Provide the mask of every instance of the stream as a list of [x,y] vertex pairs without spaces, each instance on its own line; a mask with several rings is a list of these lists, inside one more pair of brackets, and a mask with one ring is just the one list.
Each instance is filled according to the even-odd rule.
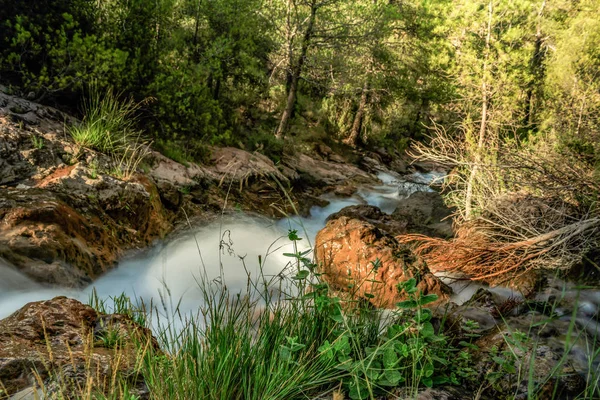
[[[181,313],[195,312],[203,302],[203,295],[199,287],[200,280],[223,280],[231,293],[243,292],[250,281],[262,274],[267,277],[278,276],[291,260],[282,253],[294,252],[293,245],[287,237],[289,229],[296,229],[303,239],[298,244],[300,250],[310,249],[317,233],[323,227],[328,216],[349,205],[366,204],[377,206],[384,212],[392,213],[399,203],[417,190],[430,190],[428,183],[441,175],[437,173],[416,173],[406,177],[380,172],[381,185],[361,187],[353,196],[345,198],[328,195],[323,197],[331,203],[324,207],[312,207],[310,217],[294,217],[276,221],[266,218],[252,216],[242,213],[225,215],[217,221],[191,229],[183,234],[124,259],[112,270],[85,289],[48,288],[34,282],[0,259],[0,320],[29,302],[48,299],[62,294],[88,303],[93,290],[102,299],[124,293],[133,299],[142,299],[147,304],[165,304],[177,305]],[[554,281],[536,296],[540,301],[559,296],[562,300],[555,311],[561,320],[568,321],[575,317],[578,327],[588,332],[589,337],[598,340],[600,313],[600,291],[597,287],[580,289],[561,281]],[[453,301],[462,305],[482,285],[471,282],[440,277],[454,289]],[[489,289],[500,301],[522,296],[508,288],[497,287]],[[586,349],[578,347],[571,352],[583,365],[586,361]]]
[[324,207],[313,206],[310,217],[292,217],[276,221],[242,213],[225,215],[217,221],[191,229],[185,233],[121,260],[116,268],[107,273],[85,289],[48,288],[31,280],[0,259],[0,320],[29,302],[48,299],[61,295],[72,297],[87,303],[94,289],[101,300],[124,293],[131,298],[142,299],[149,305],[151,299],[156,304],[161,298],[179,304],[180,311],[189,312],[197,309],[203,298],[198,283],[202,278],[212,280],[222,276],[229,290],[233,293],[245,290],[249,277],[256,277],[259,273],[259,256],[262,264],[262,273],[268,277],[278,275],[291,260],[282,253],[293,252],[293,246],[287,237],[288,229],[297,229],[302,240],[297,243],[301,251],[311,247],[318,231],[323,228],[327,217],[349,205],[368,204],[377,206],[387,213],[393,212],[399,202],[417,190],[431,190],[426,184],[442,174],[433,173],[415,173],[405,179],[390,173],[379,173],[381,185],[360,188],[353,196],[345,198],[329,195],[324,196],[330,203]]

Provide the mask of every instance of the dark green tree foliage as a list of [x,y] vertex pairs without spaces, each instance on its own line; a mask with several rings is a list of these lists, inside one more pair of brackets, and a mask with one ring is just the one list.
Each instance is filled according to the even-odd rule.
[[181,3],[171,4],[171,13],[175,16],[169,29],[163,29],[157,60],[156,72],[145,93],[149,97],[156,98],[154,109],[157,130],[172,139],[194,138],[210,144],[238,144],[233,132],[238,136],[243,133],[241,122],[250,120],[250,109],[254,108],[266,91],[266,68],[267,56],[270,50],[270,42],[265,34],[268,24],[261,15],[259,1],[226,0],[212,1],[188,0]]
[[138,0],[107,0],[101,2],[97,14],[97,25],[101,30],[112,47],[127,52],[129,56],[128,64],[123,76],[122,89],[139,93],[143,91],[146,86],[151,83],[157,71],[157,62],[160,56],[161,47],[165,42],[164,38],[171,28],[172,9],[169,1],[160,0],[156,1]]
[[561,146],[598,165],[598,37],[598,1],[495,0],[411,0],[401,1],[357,0],[0,0],[0,83],[35,99],[76,109],[91,83],[144,103],[140,123],[159,140],[170,142],[235,145],[279,155],[284,146],[276,137],[294,140],[325,140],[357,146],[367,145],[401,147],[411,139],[422,140],[434,124],[455,137],[466,137],[468,146],[478,143],[494,150],[505,142],[523,145],[549,133],[561,138]]
[[40,98],[52,94],[58,97],[73,94],[82,89],[86,82],[93,79],[105,84],[111,83],[121,75],[127,59],[127,53],[116,49],[111,49],[98,33],[95,24],[96,2],[88,0],[43,0],[39,1],[17,0],[0,0],[0,12],[4,15],[0,19],[0,76],[3,82],[16,85]]

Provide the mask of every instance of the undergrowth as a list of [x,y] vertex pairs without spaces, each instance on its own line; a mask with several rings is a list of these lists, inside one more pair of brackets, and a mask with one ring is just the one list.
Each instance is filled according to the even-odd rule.
[[[415,395],[419,388],[447,383],[458,384],[472,376],[468,363],[468,354],[452,346],[439,329],[434,329],[431,311],[425,306],[436,299],[435,295],[424,296],[416,289],[416,280],[410,279],[397,287],[408,296],[393,312],[373,309],[368,302],[340,300],[322,280],[307,250],[285,254],[292,260],[281,275],[270,277],[264,275],[257,281],[249,281],[245,293],[231,293],[221,280],[210,281],[201,276],[197,280],[204,297],[196,315],[182,314],[177,306],[164,297],[160,306],[150,307],[135,304],[125,296],[113,297],[111,306],[93,294],[90,304],[100,311],[125,314],[141,325],[152,327],[163,351],[141,346],[139,350],[139,374],[144,378],[153,399],[305,399],[341,390],[352,399],[368,399],[392,394],[397,387],[408,387]],[[289,238],[296,243],[300,239],[295,231],[290,231]],[[119,342],[111,333],[104,341],[112,344]],[[466,362],[450,362],[459,358]]]
[[102,93],[96,85],[92,84],[89,90],[89,94],[83,103],[83,110],[84,116],[81,123],[70,126],[68,130],[75,143],[82,147],[91,149],[101,152],[110,156],[112,160],[109,173],[121,179],[129,179],[136,171],[140,163],[148,153],[150,144],[142,138],[141,133],[136,127],[137,123],[137,114],[141,105],[132,99],[123,101],[119,99],[119,95],[108,89]]
[[[557,398],[556,386],[573,344],[577,339],[575,321],[568,328],[564,355],[544,379],[533,379],[536,359],[526,354],[536,354],[538,344],[531,340],[534,331],[558,317],[552,304],[547,317],[531,323],[530,332],[523,333],[508,327],[504,346],[489,349],[491,364],[484,376],[475,370],[478,334],[464,336],[460,342],[444,333],[444,322],[426,307],[438,297],[420,293],[415,278],[400,283],[397,288],[405,297],[394,310],[375,310],[368,302],[356,300],[352,295],[340,299],[324,281],[308,250],[298,250],[297,242],[301,240],[296,231],[291,230],[288,237],[294,244],[293,252],[285,254],[292,260],[281,273],[275,276],[260,275],[258,281],[249,279],[246,289],[240,293],[229,291],[223,278],[210,280],[203,274],[196,278],[203,297],[195,314],[184,314],[166,291],[159,305],[136,302],[124,295],[101,300],[94,292],[89,303],[101,313],[124,314],[140,325],[152,328],[161,350],[149,345],[147,340],[133,340],[137,350],[135,374],[146,383],[151,399],[320,399],[341,398],[359,399],[414,398],[425,388],[444,385],[475,388],[481,384],[481,392],[493,392],[508,400],[500,386],[513,388],[525,383],[528,389],[527,399]],[[77,398],[92,399],[138,399],[132,383],[140,380],[117,378],[101,393],[86,387]],[[590,365],[587,388],[577,399],[593,399],[598,393],[597,369],[593,364],[599,354],[596,344],[590,342]],[[117,330],[106,329],[99,341],[100,346],[118,351],[124,343]],[[553,384],[556,392],[550,397],[543,391]],[[471,321],[461,328],[467,333],[476,323]],[[373,263],[373,273],[381,263]],[[475,398],[486,399],[478,393]]]

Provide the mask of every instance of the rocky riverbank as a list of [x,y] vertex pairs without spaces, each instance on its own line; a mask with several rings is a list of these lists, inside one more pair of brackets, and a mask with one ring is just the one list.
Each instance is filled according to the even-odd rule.
[[[350,163],[324,146],[319,146],[311,157],[304,154],[289,155],[277,166],[265,156],[233,148],[213,148],[209,163],[182,165],[152,150],[142,165],[143,172],[136,173],[125,181],[111,170],[111,157],[77,145],[71,140],[66,127],[78,122],[60,111],[0,92],[0,257],[26,275],[41,283],[66,287],[83,287],[110,269],[127,250],[145,247],[190,220],[209,220],[224,210],[239,210],[274,217],[281,217],[286,213],[308,213],[312,205],[325,202],[317,196],[327,192],[343,192],[357,185],[379,182],[375,176]],[[383,164],[377,159],[391,157],[385,153],[363,158],[372,170]],[[405,164],[398,158],[393,165],[404,170]]]
[[[353,196],[360,189],[382,183],[374,173],[384,171],[407,172],[403,158],[382,151],[361,154],[357,165],[323,145],[316,146],[310,155],[299,153],[287,155],[277,165],[263,155],[233,148],[213,148],[207,164],[181,164],[151,150],[139,172],[124,180],[112,171],[109,156],[73,144],[64,125],[77,122],[56,110],[0,93],[0,258],[31,279],[46,285],[82,288],[109,271],[128,250],[144,248],[191,223],[196,226],[232,210],[274,218],[296,212],[306,216],[313,205],[326,205],[323,193],[340,198]],[[597,340],[600,301],[594,288],[581,291],[572,284],[536,273],[511,282],[512,288],[470,290],[473,295],[457,294],[465,277],[443,277],[443,271],[434,271],[397,237],[409,233],[445,238],[453,236],[451,213],[435,191],[418,191],[399,201],[390,214],[366,203],[347,207],[329,216],[326,225],[317,235],[314,250],[321,274],[343,302],[369,301],[374,307],[392,308],[407,297],[397,290],[397,284],[414,277],[421,295],[437,294],[433,323],[437,333],[444,333],[452,345],[463,348],[471,354],[474,379],[468,386],[425,389],[418,399],[471,399],[480,393],[480,399],[525,398],[532,387],[541,393],[558,393],[560,398],[573,398],[588,385],[586,374],[600,364],[585,347]],[[105,315],[72,299],[61,298],[28,304],[0,323],[0,399],[33,399],[40,383],[49,388],[48,399],[59,391],[76,392],[90,382],[100,391],[117,375],[124,379],[138,398],[148,398],[149,392],[135,365],[132,340],[144,340],[155,349],[157,344],[151,333],[121,314]],[[123,344],[106,344],[115,329]]]

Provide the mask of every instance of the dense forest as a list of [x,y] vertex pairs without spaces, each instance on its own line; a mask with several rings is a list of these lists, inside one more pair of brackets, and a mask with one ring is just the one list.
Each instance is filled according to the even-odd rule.
[[314,136],[356,145],[366,142],[401,147],[410,139],[421,139],[437,128],[480,149],[503,145],[526,146],[536,141],[549,140],[592,164],[596,162],[594,133],[598,123],[598,37],[600,33],[597,1],[470,1],[214,0],[112,0],[108,1],[70,0],[2,1],[0,71],[2,83],[34,100],[76,108],[92,84],[144,101],[141,122],[159,140],[248,146],[281,147],[274,138]]
[[[589,231],[584,222],[594,220],[598,191],[600,100],[600,4],[594,0],[403,1],[281,0],[118,0],[102,1],[76,0],[16,1],[2,1],[0,77],[9,90],[35,100],[86,114],[94,94],[108,92],[127,100],[136,122],[157,148],[174,159],[203,161],[209,145],[234,146],[264,153],[277,162],[285,151],[301,150],[303,143],[321,142],[404,150],[410,144],[412,154],[452,169],[446,201],[458,208],[462,221],[493,214],[495,218],[478,218],[483,230],[503,241],[522,241],[569,226],[570,232]],[[505,192],[538,198],[555,213],[540,227],[535,214],[527,216],[501,205]],[[586,239],[577,244],[578,253],[591,247]],[[564,263],[564,245],[556,253]]]
[[[235,214],[256,241],[267,241],[254,214],[269,209],[268,229],[282,213],[310,214],[331,193],[340,204],[366,187],[373,192],[393,185],[394,210],[390,215],[361,198],[323,220],[313,248],[297,247],[302,235],[288,222],[287,241],[294,246],[286,270],[253,283],[244,263],[249,293],[235,298],[222,280],[200,281],[199,315],[188,320],[170,298],[181,326],[166,317],[152,338],[150,318],[160,305],[135,304],[125,295],[104,300],[92,289],[89,309],[64,297],[26,305],[52,318],[21,317],[20,311],[0,321],[0,362],[26,348],[22,369],[36,369],[28,345],[10,346],[28,325],[38,353],[53,356],[51,346],[67,345],[64,360],[76,360],[70,349],[85,313],[92,327],[90,348],[115,349],[116,371],[96,389],[89,370],[83,398],[169,399],[388,398],[416,398],[420,389],[444,385],[467,392],[449,398],[505,399],[598,398],[600,369],[598,276],[600,255],[600,0],[0,0],[0,168],[0,271],[16,272],[4,259],[28,273],[35,292],[65,280],[62,272],[72,273],[75,287],[89,284],[115,266],[123,251],[148,246],[190,220],[185,207],[219,237],[221,275],[225,250],[233,257],[231,231],[202,220],[204,213]],[[325,246],[352,228],[360,246],[347,243],[339,275],[350,280],[349,260],[369,261],[360,284],[327,282]],[[462,304],[452,304],[450,287],[435,274],[441,271],[453,279],[483,285]],[[387,283],[390,310],[382,311],[372,288]],[[13,388],[0,381],[0,399],[8,399],[27,382],[18,374]],[[402,209],[415,193],[401,195],[398,182],[422,186],[409,209]],[[417,219],[422,228],[447,222],[449,234],[408,228]],[[119,350],[135,361],[135,373],[122,373]],[[488,290],[496,284],[516,290],[501,300]],[[432,184],[410,180],[411,173],[442,177]],[[591,295],[566,286],[583,276]],[[45,308],[75,310],[71,322]],[[473,319],[450,313],[460,308],[478,312]],[[300,168],[304,163],[324,174],[318,179]],[[240,174],[230,172],[224,158],[234,158]],[[32,109],[40,110],[34,122],[23,119]],[[444,214],[434,222],[433,199]],[[379,169],[363,163],[375,153]],[[40,120],[51,121],[44,133],[36,125]],[[401,179],[383,183],[386,171]],[[57,331],[69,339],[49,340]],[[155,172],[168,162],[168,175]],[[382,268],[381,253],[393,269]],[[400,160],[403,172],[390,167]],[[570,366],[584,358],[584,368]],[[253,161],[265,172],[255,174]],[[193,251],[201,251],[195,235]],[[282,281],[294,289],[286,293]]]

